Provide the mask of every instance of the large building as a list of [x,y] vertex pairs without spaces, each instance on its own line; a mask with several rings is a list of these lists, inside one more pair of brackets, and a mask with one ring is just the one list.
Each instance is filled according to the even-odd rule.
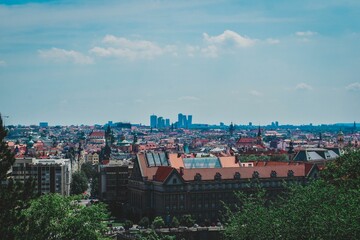
[[157,126],[157,116],[155,115],[151,115],[150,118],[150,127],[152,128],[156,128]]
[[58,193],[66,196],[70,194],[71,172],[71,166],[70,159],[44,159],[27,158],[23,159],[17,159],[13,165],[11,171],[11,176],[17,181],[25,182],[26,179],[30,178],[34,179],[36,184],[35,187],[36,191],[40,194],[47,193]]
[[100,172],[99,185],[99,198],[106,202],[118,202],[125,203],[127,200],[127,196],[128,192],[127,188],[129,173],[129,165],[125,164],[123,160],[111,160],[106,164],[102,164],[98,166],[99,174]]
[[284,189],[284,182],[306,184],[309,178],[317,178],[318,170],[317,165],[306,163],[266,162],[253,162],[249,164],[241,164],[234,156],[226,157],[215,157],[210,155],[199,157],[192,155],[147,152],[138,154],[134,164],[133,171],[128,183],[129,195],[129,203],[134,215],[138,218],[145,216],[151,217],[161,216],[165,219],[174,216],[178,217],[184,214],[192,214],[196,219],[201,220],[207,219],[213,221],[220,217],[219,212],[222,208],[222,201],[232,206],[238,202],[234,195],[234,191],[253,191],[255,184],[259,184],[273,194]]

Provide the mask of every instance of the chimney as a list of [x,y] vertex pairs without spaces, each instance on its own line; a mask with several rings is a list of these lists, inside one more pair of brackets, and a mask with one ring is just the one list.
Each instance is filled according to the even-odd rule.
[[184,174],[184,167],[180,167],[180,175],[183,176]]

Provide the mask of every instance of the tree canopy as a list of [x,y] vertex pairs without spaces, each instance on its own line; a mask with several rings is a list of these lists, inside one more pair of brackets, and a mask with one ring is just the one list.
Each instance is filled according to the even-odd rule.
[[225,219],[227,220],[227,225],[225,229],[225,237],[228,239],[360,239],[360,188],[358,183],[359,177],[359,166],[360,157],[359,152],[352,152],[341,157],[326,167],[321,174],[323,179],[311,182],[309,185],[305,186],[298,185],[290,186],[288,191],[283,195],[272,202],[269,201],[264,190],[260,190],[256,193],[249,196],[242,193],[237,193],[238,201],[238,206],[237,211],[233,212],[228,209]]
[[70,189],[72,195],[74,195],[83,194],[88,188],[88,181],[85,174],[81,171],[77,171],[79,172],[75,172],[72,176],[72,179]]
[[20,211],[26,208],[30,199],[35,197],[34,188],[34,184],[31,178],[25,181],[25,183],[17,182],[13,181],[7,174],[13,164],[14,164],[15,160],[14,154],[9,149],[5,140],[7,133],[0,114],[0,214],[0,239],[14,239],[14,227],[20,223],[21,221]]
[[21,212],[23,219],[22,223],[17,228],[18,239],[27,239],[98,239],[103,239],[103,234],[107,229],[105,220],[107,220],[108,216],[105,205],[100,203],[87,206],[80,205],[77,201],[77,197],[66,197],[56,194],[48,194],[31,201],[30,207]]

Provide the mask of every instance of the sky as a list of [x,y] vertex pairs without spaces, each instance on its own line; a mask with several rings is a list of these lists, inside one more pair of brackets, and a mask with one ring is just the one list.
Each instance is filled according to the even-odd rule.
[[193,122],[214,124],[225,123],[264,125],[278,120],[280,124],[315,124],[360,121],[360,0],[272,0],[246,1],[240,0],[178,1],[148,0],[126,1],[110,0],[104,1],[86,0],[44,1],[1,0],[0,8],[0,113],[6,117],[5,124],[37,124],[44,121],[52,125],[103,124],[110,120],[116,122],[126,121],[149,125],[149,116],[153,113],[176,122],[178,113],[193,115]]

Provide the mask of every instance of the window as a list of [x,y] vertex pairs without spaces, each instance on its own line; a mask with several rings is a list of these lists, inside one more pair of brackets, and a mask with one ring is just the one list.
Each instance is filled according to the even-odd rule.
[[287,174],[288,177],[294,177],[294,174],[293,170],[289,170]]
[[214,180],[218,180],[217,181],[221,180],[221,174],[218,172],[217,172],[214,177]]
[[194,177],[194,180],[197,181],[201,181],[201,174],[197,173],[196,174]]
[[237,171],[234,175],[234,179],[237,180],[239,180],[241,177],[240,173],[238,172]]
[[254,171],[252,177],[255,178],[259,178],[259,174],[258,171]]
[[173,184],[177,184],[177,179],[175,177],[172,182]]
[[274,171],[271,171],[270,177],[272,178],[276,178],[277,176],[277,175],[276,171],[272,170]]

